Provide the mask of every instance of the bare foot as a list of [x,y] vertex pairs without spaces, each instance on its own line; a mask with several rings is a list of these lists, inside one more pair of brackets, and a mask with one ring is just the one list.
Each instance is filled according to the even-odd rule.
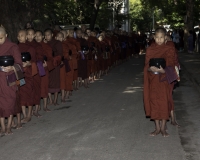
[[61,100],[61,103],[66,103],[66,102],[65,98],[64,100]]
[[180,128],[180,125],[176,122],[171,122],[172,125],[177,127]]
[[26,124],[27,122],[27,118],[25,118],[21,120],[22,125],[23,124]]
[[20,124],[22,123],[18,124],[16,129],[21,129],[22,128],[22,124]]
[[47,108],[42,109],[46,112],[50,112],[51,110],[46,107]]
[[33,112],[33,115],[37,117],[38,118],[42,116],[37,112]]
[[16,126],[15,124],[11,126],[12,129],[16,129],[17,128],[17,124]]
[[54,102],[50,102],[46,105],[50,105],[49,106],[54,104],[52,103]]
[[160,130],[156,130],[152,132],[151,131],[150,136],[155,136],[159,134],[160,134]]
[[169,135],[166,131],[166,130],[162,131],[161,132],[162,136],[165,137],[169,137]]
[[6,135],[5,133],[6,132],[1,130],[0,133],[0,137],[2,137]]
[[54,106],[60,105],[56,102],[54,102]]
[[7,128],[5,135],[12,135],[13,133],[11,130],[11,128]]

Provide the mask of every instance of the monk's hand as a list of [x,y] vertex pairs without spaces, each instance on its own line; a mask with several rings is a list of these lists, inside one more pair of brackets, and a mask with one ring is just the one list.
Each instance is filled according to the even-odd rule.
[[43,67],[47,67],[47,64],[45,60],[43,63]]
[[161,73],[165,73],[165,71],[162,67],[161,65],[160,68],[159,67],[157,72]]
[[1,68],[3,72],[9,72],[14,70],[14,67],[13,66],[9,66],[5,67],[2,66]]
[[158,72],[158,69],[160,69],[154,66],[150,66],[152,67],[149,67],[148,71],[153,72]]

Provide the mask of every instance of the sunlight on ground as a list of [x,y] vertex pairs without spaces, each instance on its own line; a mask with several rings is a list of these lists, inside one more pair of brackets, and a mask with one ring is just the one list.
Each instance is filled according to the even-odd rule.
[[136,87],[128,87],[125,89],[126,90],[122,92],[124,93],[132,93],[139,92],[143,91],[143,87],[138,86]]

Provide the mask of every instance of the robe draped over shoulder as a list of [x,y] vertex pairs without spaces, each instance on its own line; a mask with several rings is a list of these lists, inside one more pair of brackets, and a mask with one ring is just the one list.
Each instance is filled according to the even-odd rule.
[[54,69],[50,72],[49,73],[49,92],[52,93],[59,92],[60,88],[60,67],[61,59],[63,55],[63,51],[62,44],[60,41],[53,39],[50,41],[46,43],[51,47],[53,52],[52,55],[54,59],[54,61],[55,69]]
[[167,73],[163,74],[157,74],[159,75],[153,74],[154,73],[148,71],[149,65],[149,60],[152,58],[164,58],[166,61],[166,67],[173,67],[174,69],[175,63],[174,65],[175,50],[174,48],[165,44],[159,45],[155,44],[153,44],[147,49],[146,54],[145,60],[144,75],[144,104],[146,115],[146,116],[150,116],[150,118],[155,120],[168,119],[170,115],[171,110],[172,110],[170,102],[172,94],[170,85],[172,85],[167,82],[167,80],[162,81],[162,79],[165,79]]
[[[15,113],[16,101],[16,95],[17,87],[16,85],[10,86],[7,85],[7,80],[6,78],[9,73],[7,73],[0,71],[0,117],[9,117],[9,116],[14,114]],[[0,45],[0,56],[11,55],[14,57],[14,63],[22,66],[21,54],[17,45],[11,42],[6,38],[5,42],[4,43]]]

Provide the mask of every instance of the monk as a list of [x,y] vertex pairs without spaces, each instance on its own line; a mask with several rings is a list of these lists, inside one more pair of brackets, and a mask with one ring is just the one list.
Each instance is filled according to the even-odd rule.
[[[0,29],[0,56],[4,56],[9,55],[13,56],[14,60],[14,66],[9,66],[5,67],[1,66],[0,77],[0,89],[1,87],[0,94],[0,112],[1,130],[0,134],[1,136],[5,135],[9,135],[12,134],[11,127],[11,125],[13,117],[14,112],[14,108],[16,104],[16,94],[17,86],[15,85],[9,86],[7,82],[7,76],[13,74],[14,74],[14,68],[16,64],[22,66],[21,55],[21,54],[17,45],[11,42],[7,39],[7,34],[4,27],[1,26]],[[5,120],[6,116],[8,118],[7,125],[5,125]]]
[[67,30],[67,39],[68,43],[69,43],[75,46],[77,48],[72,50],[72,54],[71,58],[72,57],[74,72],[73,78],[74,82],[74,89],[77,90],[78,90],[79,86],[78,73],[78,53],[82,52],[81,51],[80,43],[74,38],[74,31],[72,30]]
[[76,32],[77,36],[77,40],[80,44],[81,46],[81,50],[83,51],[79,52],[78,64],[79,68],[78,73],[78,77],[80,77],[81,81],[84,80],[84,84],[85,88],[89,88],[89,77],[87,69],[88,69],[87,66],[87,60],[86,55],[87,55],[89,51],[87,50],[89,50],[87,42],[83,37],[82,39],[82,32],[79,28]]
[[[156,130],[151,133],[150,136],[155,136],[161,133],[163,137],[168,137],[169,135],[166,131],[166,122],[169,118],[171,110],[171,105],[169,105],[170,98],[172,95],[170,86],[173,81],[172,76],[175,72],[175,67],[174,60],[175,50],[174,48],[170,46],[165,44],[166,34],[166,30],[163,28],[157,28],[155,32],[155,43],[150,46],[147,50],[145,59],[144,76],[144,104],[146,115],[147,116],[148,116],[155,121],[156,129]],[[164,58],[166,62],[166,67],[164,70],[160,65],[160,69],[154,66],[150,66],[149,68],[149,62],[151,58]],[[160,123],[161,120],[161,125]]]
[[[62,43],[63,51],[63,56],[60,68],[60,81],[61,97],[61,103],[65,103],[66,102],[65,97],[66,93],[65,89],[66,91],[66,85],[67,81],[66,83],[67,79],[65,66],[64,62],[65,56],[66,55],[70,54],[69,53],[69,49],[68,45],[67,45],[63,43]],[[55,39],[61,42],[62,42],[63,42],[64,38],[64,36],[62,32],[58,32],[55,38]]]
[[[31,120],[33,103],[34,93],[33,77],[32,72],[32,65],[34,62],[36,67],[36,56],[35,49],[27,44],[26,41],[27,37],[27,33],[26,30],[21,30],[18,32],[18,36],[17,38],[19,42],[18,46],[21,53],[24,52],[29,52],[31,55],[31,61],[23,62],[24,73],[25,77],[26,84],[20,87],[20,102],[22,109],[23,114],[23,118],[21,122],[18,122],[18,125],[20,125],[22,121],[22,123],[26,123],[30,121]],[[28,106],[28,115],[26,112],[26,106]]]
[[[174,63],[175,61],[175,70],[177,67],[177,70],[175,71],[179,72],[180,66],[179,62],[178,61],[178,56],[177,52],[178,52],[175,47],[174,42],[172,40],[170,35],[167,35],[166,44],[166,45],[170,45],[172,48],[173,46],[176,51],[175,58]],[[174,104],[172,96],[171,98],[170,96],[171,100],[170,98],[171,109],[172,107],[171,114],[171,123],[173,126],[180,127],[180,126],[177,122],[175,117],[174,108]],[[171,82],[171,92],[173,95],[173,91],[175,83],[174,81],[172,84]],[[179,73],[177,73],[178,78],[177,81],[180,81]]]
[[[36,56],[37,65],[40,62],[44,62],[44,51],[41,45],[36,42],[35,39],[35,31],[32,29],[28,29],[27,32],[27,41],[26,43],[30,46],[34,48],[35,48]],[[41,117],[41,115],[39,113],[40,104],[41,96],[41,78],[42,74],[40,77],[39,73],[37,74],[33,77],[34,81],[33,80],[34,84],[34,98],[35,112],[34,110],[33,115],[37,117]],[[46,66],[45,62],[43,65],[44,67]]]
[[74,64],[74,62],[76,63],[76,61],[73,60],[72,57],[73,54],[77,54],[76,46],[68,40],[67,35],[68,35],[68,31],[64,30],[62,30],[61,33],[63,33],[64,37],[62,43],[63,45],[67,45],[69,48],[68,56],[66,51],[64,54],[64,57],[68,60],[70,68],[70,71],[66,73],[66,81],[67,79],[66,87],[66,91],[65,100],[68,100],[70,96],[71,94],[72,96],[73,87],[74,71],[76,67],[76,64]]
[[49,83],[49,72],[50,72],[54,69],[53,64],[52,49],[48,44],[43,41],[44,36],[43,35],[41,31],[36,31],[36,35],[35,38],[36,42],[40,44],[42,47],[44,52],[44,56],[46,57],[44,61],[45,73],[46,73],[45,75],[41,77],[41,96],[43,99],[43,110],[47,112],[51,111],[51,110],[47,108],[48,89]]
[[[45,40],[50,47],[52,48],[53,64],[55,68],[55,69],[50,72],[49,75],[49,97],[50,101],[49,105],[54,104],[55,106],[60,104],[57,103],[58,93],[60,90],[60,69],[61,59],[63,55],[62,43],[60,41],[53,39],[53,34],[52,30],[48,29],[46,29],[44,33],[45,37]],[[52,100],[51,94],[54,93],[54,100]]]

